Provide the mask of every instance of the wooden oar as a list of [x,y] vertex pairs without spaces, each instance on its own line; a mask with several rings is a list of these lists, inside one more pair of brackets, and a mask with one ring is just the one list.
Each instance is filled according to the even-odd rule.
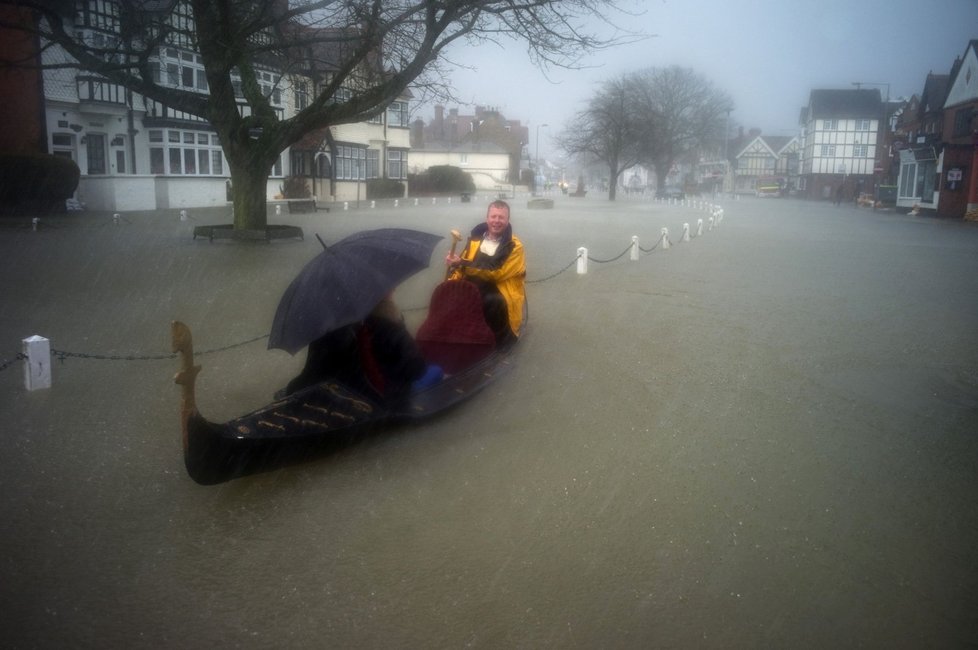
[[174,378],[175,383],[181,386],[181,421],[184,452],[188,450],[188,423],[190,418],[198,413],[195,398],[195,383],[197,374],[201,371],[201,366],[194,365],[192,336],[189,327],[180,321],[172,321],[171,326],[172,352],[179,354],[181,365]]
[[[455,229],[451,229],[452,244],[450,253],[450,257],[455,255],[457,246],[461,239],[461,235],[459,231]],[[446,281],[450,276],[453,269],[450,266],[446,271]]]

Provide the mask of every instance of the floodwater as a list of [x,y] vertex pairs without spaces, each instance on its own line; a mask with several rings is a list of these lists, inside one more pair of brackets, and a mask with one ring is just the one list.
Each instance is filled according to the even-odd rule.
[[[399,427],[305,463],[207,488],[190,482],[181,466],[174,359],[107,360],[71,357],[55,365],[52,389],[26,393],[19,363],[0,372],[4,451],[0,458],[0,606],[4,647],[309,647],[488,648],[975,647],[978,632],[978,225],[790,200],[726,200],[723,222],[712,230],[705,210],[634,200],[557,198],[557,209],[529,211],[514,201],[514,226],[528,248],[530,324],[513,369],[476,398],[424,425]],[[58,350],[105,356],[166,356],[171,318],[192,326],[203,370],[197,382],[199,407],[210,419],[227,419],[263,405],[301,367],[302,357],[265,349],[265,340],[220,349],[267,334],[278,296],[319,245],[360,229],[396,225],[446,233],[481,220],[485,202],[281,216],[306,229],[306,241],[250,245],[194,241],[175,215],[69,218],[36,231],[7,222],[0,230],[1,360],[14,358],[24,337],[40,333]],[[585,246],[594,259],[614,259],[636,234],[649,250],[668,227],[673,247],[555,275]],[[398,290],[403,308],[421,307],[441,274],[438,249],[433,266]],[[682,223],[705,222],[703,234],[680,243]],[[213,213],[191,217],[220,224]],[[424,311],[407,312],[414,326]]]

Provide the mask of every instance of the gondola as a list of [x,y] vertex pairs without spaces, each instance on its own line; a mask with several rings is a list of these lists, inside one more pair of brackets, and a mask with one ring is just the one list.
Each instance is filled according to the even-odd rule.
[[372,430],[387,426],[429,418],[473,396],[511,367],[515,344],[493,347],[484,353],[475,355],[464,367],[456,367],[436,384],[413,391],[408,400],[396,407],[389,406],[376,397],[358,392],[336,381],[326,381],[306,388],[249,413],[223,423],[210,422],[198,411],[195,393],[196,377],[201,368],[194,364],[191,330],[183,323],[174,320],[171,327],[173,351],[179,354],[181,366],[173,381],[181,386],[181,415],[184,461],[189,476],[200,485],[214,485],[240,477],[277,468],[313,457],[326,450],[343,446]]

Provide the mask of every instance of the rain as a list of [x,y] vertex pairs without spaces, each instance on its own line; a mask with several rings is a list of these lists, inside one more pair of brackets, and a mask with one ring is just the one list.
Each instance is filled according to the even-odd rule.
[[[470,202],[362,205],[304,214],[269,214],[269,223],[301,226],[305,238],[270,242],[210,241],[193,237],[194,226],[228,222],[226,207],[127,213],[72,213],[29,220],[0,216],[0,410],[5,416],[0,464],[3,639],[5,647],[271,647],[530,648],[973,647],[978,641],[978,506],[978,345],[978,231],[974,223],[817,201],[726,196],[669,203],[646,196],[556,198],[553,210],[529,210],[526,193],[511,197],[513,229],[526,246],[529,321],[508,369],[475,396],[426,421],[389,426],[285,466],[205,487],[187,478],[181,449],[177,361],[170,349],[170,321],[188,323],[198,355],[197,404],[206,417],[219,423],[264,406],[301,368],[304,356],[266,348],[278,300],[298,272],[327,245],[372,228],[413,228],[445,237],[427,267],[394,292],[412,332],[422,323],[432,289],[444,278],[450,231],[481,222],[491,197],[482,192]],[[725,3],[645,2],[650,30],[660,35],[606,65],[658,65],[653,49],[670,39],[681,18],[695,27],[663,62],[693,65],[700,73],[761,31],[774,36],[774,83],[717,72],[738,102],[737,120],[768,132],[791,129],[811,87],[893,80],[893,95],[916,92],[928,69],[945,70],[973,35],[975,3],[945,1],[910,20],[910,3],[753,4],[731,17]],[[601,69],[563,78],[545,101],[493,74],[486,62],[487,98],[459,77],[459,90],[529,124],[563,124]],[[32,334],[48,338],[54,351],[51,388],[27,391],[18,352]],[[889,50],[854,48],[863,29],[881,33],[876,45],[916,54],[910,70]],[[840,60],[812,76],[797,73],[801,60],[828,53]],[[582,246],[590,260],[585,274],[575,264]]]

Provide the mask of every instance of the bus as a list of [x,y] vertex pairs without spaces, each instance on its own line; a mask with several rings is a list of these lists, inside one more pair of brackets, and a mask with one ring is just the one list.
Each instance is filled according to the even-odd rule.
[[783,196],[786,186],[786,182],[783,177],[775,176],[762,176],[757,179],[755,186],[756,197],[779,197]]

